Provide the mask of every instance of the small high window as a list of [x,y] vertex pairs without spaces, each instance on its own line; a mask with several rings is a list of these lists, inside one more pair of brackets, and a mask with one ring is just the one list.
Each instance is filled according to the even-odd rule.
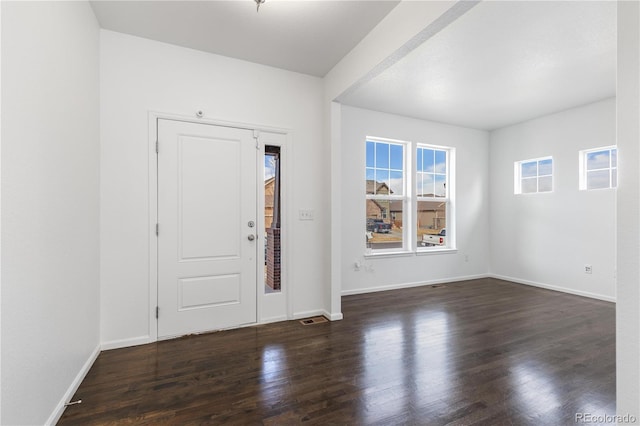
[[580,151],[580,189],[584,190],[617,188],[617,148],[614,146],[599,148]]
[[553,189],[553,160],[551,156],[543,158],[533,159],[515,162],[514,167],[514,194],[521,194],[551,192]]

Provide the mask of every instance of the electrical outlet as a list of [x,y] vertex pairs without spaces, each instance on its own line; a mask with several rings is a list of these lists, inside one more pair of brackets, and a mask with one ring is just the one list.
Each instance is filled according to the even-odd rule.
[[584,270],[585,274],[592,274],[592,266],[590,265],[585,265]]

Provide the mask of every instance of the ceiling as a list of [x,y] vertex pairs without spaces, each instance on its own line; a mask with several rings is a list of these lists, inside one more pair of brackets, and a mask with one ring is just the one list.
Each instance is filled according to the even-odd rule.
[[616,95],[616,2],[550,1],[486,1],[479,4],[388,69],[339,98],[342,103],[359,107],[478,129],[492,130]]
[[352,49],[397,5],[400,1],[297,1],[267,0],[256,12],[256,3],[251,0],[203,1],[112,1],[91,1],[95,14],[102,28],[217,54],[302,73],[322,77]]
[[[341,104],[478,129],[491,130],[606,98],[615,95],[616,61],[616,1],[483,1],[406,55],[378,74],[372,73],[338,98]],[[311,75],[323,77],[400,2],[396,1],[306,0],[266,0],[257,13],[253,0],[231,0],[227,1],[91,1],[92,6],[102,28]]]

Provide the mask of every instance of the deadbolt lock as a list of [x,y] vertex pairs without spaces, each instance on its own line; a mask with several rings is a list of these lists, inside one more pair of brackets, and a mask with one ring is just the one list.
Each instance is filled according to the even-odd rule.
[[253,228],[255,226],[255,222],[253,221],[249,221],[248,223],[248,227]]

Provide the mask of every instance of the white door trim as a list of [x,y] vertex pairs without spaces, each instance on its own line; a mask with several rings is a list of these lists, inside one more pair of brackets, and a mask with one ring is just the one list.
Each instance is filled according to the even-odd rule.
[[[264,275],[261,271],[263,267],[258,269],[258,277],[256,285],[257,299],[257,324],[282,320],[293,319],[292,308],[292,284],[289,279],[291,220],[293,216],[290,212],[291,206],[290,197],[292,168],[290,162],[292,155],[292,131],[289,129],[263,125],[225,121],[221,120],[194,117],[153,111],[149,111],[148,116],[148,177],[149,181],[148,192],[149,196],[148,203],[149,220],[148,224],[149,248],[149,281],[148,342],[158,342],[158,332],[156,314],[156,308],[158,301],[158,246],[156,234],[156,224],[158,220],[158,168],[156,152],[156,143],[158,135],[157,119],[163,119],[253,130],[271,133],[280,134],[284,136],[281,146],[282,168],[285,172],[281,179],[281,192],[283,203],[281,212],[282,216],[282,240],[283,244],[281,277],[283,290],[281,294],[286,300],[286,313],[279,317],[263,318],[262,313],[265,302],[264,291]],[[263,176],[258,173],[257,197],[259,211],[264,211],[264,187]],[[264,143],[260,142],[260,157],[264,156]],[[260,214],[261,218],[258,223],[264,227],[264,218]]]

